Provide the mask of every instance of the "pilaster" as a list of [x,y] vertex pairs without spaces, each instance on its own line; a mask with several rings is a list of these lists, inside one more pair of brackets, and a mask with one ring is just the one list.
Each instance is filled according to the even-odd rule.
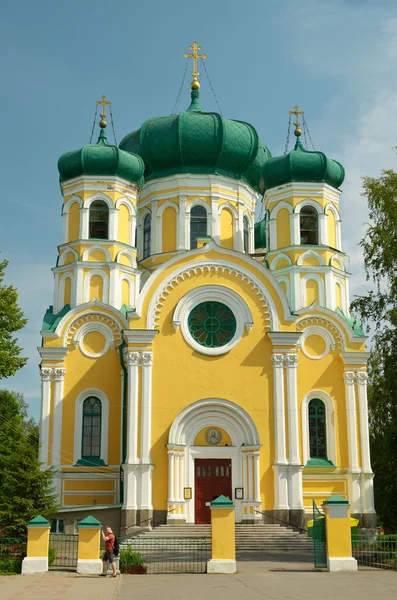
[[52,457],[52,465],[58,465],[62,464],[61,457],[62,423],[63,398],[64,378],[66,372],[65,368],[56,368],[53,370],[54,380],[54,398],[53,421]]
[[43,463],[43,468],[47,467],[48,461],[49,437],[50,401],[51,403],[51,383],[53,368],[41,368],[41,407],[40,430],[40,462]]

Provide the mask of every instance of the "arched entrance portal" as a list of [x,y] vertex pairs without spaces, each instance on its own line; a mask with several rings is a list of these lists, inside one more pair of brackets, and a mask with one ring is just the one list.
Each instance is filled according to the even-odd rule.
[[252,419],[246,411],[234,403],[223,399],[211,398],[197,401],[184,409],[175,420],[170,430],[168,445],[168,522],[192,523],[209,522],[210,513],[207,504],[221,493],[231,496],[236,505],[236,521],[252,522],[261,519],[261,515],[254,512],[261,509],[260,488],[260,445],[258,431]]

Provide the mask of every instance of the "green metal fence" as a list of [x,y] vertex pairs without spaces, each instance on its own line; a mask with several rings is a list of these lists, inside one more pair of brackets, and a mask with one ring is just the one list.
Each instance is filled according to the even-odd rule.
[[314,500],[313,501],[313,532],[314,564],[315,568],[326,568],[327,566],[326,537],[325,516],[318,508]]
[[0,538],[0,560],[11,559],[21,560],[26,556],[27,540],[24,538],[6,537]]
[[150,574],[201,573],[206,573],[207,567],[207,562],[211,557],[211,540],[207,537],[182,537],[178,538],[150,537],[141,536],[134,538],[119,538],[120,550],[120,567],[122,570],[123,560],[123,550],[129,548],[133,551],[138,553],[142,557],[146,572]]
[[359,533],[352,536],[352,546],[353,556],[357,561],[359,569],[366,570],[378,569],[387,570],[397,570],[397,539],[387,539],[388,536],[371,537]]
[[77,567],[78,549],[78,534],[63,534],[51,533],[50,536],[49,545],[50,549],[52,548],[55,553],[55,559],[52,564],[52,568],[57,567],[69,567],[73,568]]

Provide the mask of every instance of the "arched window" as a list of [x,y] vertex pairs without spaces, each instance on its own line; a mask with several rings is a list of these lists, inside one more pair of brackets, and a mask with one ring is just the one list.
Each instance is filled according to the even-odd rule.
[[244,246],[244,252],[247,253],[249,252],[249,221],[247,216],[244,216],[243,221],[243,226]]
[[101,428],[102,406],[101,401],[97,398],[92,396],[86,399],[83,404],[83,416],[82,439],[82,459],[88,460],[92,459],[96,460],[100,460],[101,446]]
[[149,212],[144,219],[143,236],[143,258],[145,258],[149,256],[151,252],[151,215]]
[[99,200],[93,202],[90,207],[89,212],[89,238],[104,239],[108,239],[109,209],[107,205],[104,201]]
[[199,205],[198,205],[191,208],[190,219],[190,248],[192,249],[197,248],[197,238],[201,236],[207,236],[207,212],[205,208]]
[[300,244],[307,244],[318,245],[318,215],[316,210],[311,206],[306,206],[301,209],[300,214]]
[[310,458],[314,458],[327,459],[326,427],[326,410],[324,402],[318,399],[312,399],[309,404],[309,434],[310,454]]

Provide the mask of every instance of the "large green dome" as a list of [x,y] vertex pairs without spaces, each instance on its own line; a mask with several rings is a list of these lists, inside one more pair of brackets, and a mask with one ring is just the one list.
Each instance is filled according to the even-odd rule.
[[272,158],[265,163],[263,171],[265,185],[267,189],[282,185],[287,183],[296,181],[303,182],[323,182],[327,183],[335,188],[339,188],[344,181],[345,173],[343,166],[338,162],[327,157],[323,152],[317,151],[309,151],[304,148],[298,135],[294,149],[286,155]]
[[109,145],[106,137],[105,130],[101,128],[97,144],[87,144],[78,150],[65,153],[58,159],[58,167],[61,181],[65,181],[82,175],[107,176],[118,176],[134,183],[139,183],[142,178],[144,170],[144,164],[141,157],[121,150],[115,145]]
[[254,127],[248,123],[226,119],[217,113],[205,112],[199,104],[199,90],[192,90],[192,103],[187,110],[177,115],[154,118],[146,120],[139,130],[127,135],[119,146],[124,150],[135,153],[142,157],[145,163],[145,181],[174,174],[185,173],[218,174],[245,181],[257,191],[264,192],[263,165],[271,156],[270,151],[262,143]]

